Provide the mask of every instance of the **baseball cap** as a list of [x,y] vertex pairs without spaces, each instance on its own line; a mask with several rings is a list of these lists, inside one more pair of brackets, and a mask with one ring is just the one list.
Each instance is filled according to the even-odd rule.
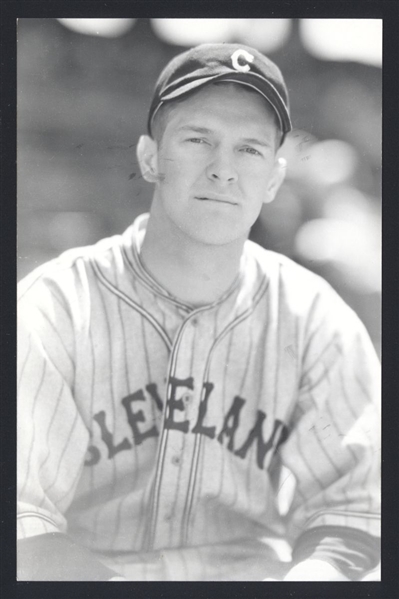
[[248,46],[234,43],[207,43],[192,48],[176,56],[169,62],[161,73],[156,84],[152,101],[149,112],[147,125],[149,134],[152,135],[151,126],[155,114],[164,103],[178,98],[210,82],[224,81],[233,82],[247,86],[258,92],[271,104],[277,115],[283,136],[292,129],[289,107],[288,91],[281,72],[275,63],[257,50]]

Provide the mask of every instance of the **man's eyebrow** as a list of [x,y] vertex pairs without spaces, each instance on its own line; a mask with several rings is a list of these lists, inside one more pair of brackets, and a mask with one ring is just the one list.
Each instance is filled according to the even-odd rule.
[[193,125],[187,124],[189,125],[183,125],[177,129],[180,131],[193,131],[195,132],[207,134],[212,133],[212,130],[204,127]]
[[258,145],[264,147],[269,147],[273,144],[267,140],[263,140],[256,138],[244,138],[243,137],[242,142],[254,145]]

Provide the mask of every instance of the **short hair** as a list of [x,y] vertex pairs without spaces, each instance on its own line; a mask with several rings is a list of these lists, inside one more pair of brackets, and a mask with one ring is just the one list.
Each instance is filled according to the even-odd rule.
[[[164,133],[166,128],[169,115],[181,104],[194,95],[201,89],[203,89],[202,86],[199,90],[195,89],[175,99],[163,103],[154,115],[151,126],[152,138],[161,146]],[[283,134],[277,114],[270,104],[265,99],[265,105],[273,119],[276,129],[275,146],[277,152],[282,142]],[[207,85],[218,85],[222,84],[239,85],[238,83],[220,81],[218,82],[212,82]],[[250,88],[243,88],[249,93],[260,95],[257,91]]]

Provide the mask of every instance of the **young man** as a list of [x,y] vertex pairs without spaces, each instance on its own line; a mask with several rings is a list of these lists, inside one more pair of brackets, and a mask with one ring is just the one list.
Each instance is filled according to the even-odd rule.
[[[142,215],[125,233],[84,249],[72,250],[35,271],[21,283],[19,306],[19,441],[18,574],[20,580],[192,580],[360,580],[379,560],[379,452],[378,361],[363,325],[326,282],[282,256],[262,249],[246,239],[264,203],[273,200],[284,178],[284,165],[276,153],[291,127],[286,86],[278,67],[254,49],[234,44],[201,45],[171,60],[159,78],[149,112],[148,131],[138,142],[138,157],[144,178],[155,185],[150,215]],[[283,465],[296,489],[286,515],[279,513],[277,498]],[[277,540],[285,540],[292,548],[292,562],[280,560]]]

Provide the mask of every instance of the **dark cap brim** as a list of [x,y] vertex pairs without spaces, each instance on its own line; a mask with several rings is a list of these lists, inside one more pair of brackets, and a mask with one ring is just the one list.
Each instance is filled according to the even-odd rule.
[[270,104],[275,111],[278,117],[283,135],[291,131],[292,127],[290,116],[282,98],[274,86],[263,78],[254,73],[250,74],[244,73],[231,72],[220,75],[216,75],[197,79],[169,92],[163,93],[158,104],[154,107],[149,116],[149,130],[151,133],[151,124],[155,115],[162,104],[184,95],[211,82],[221,81],[232,82],[247,86],[261,94]]

